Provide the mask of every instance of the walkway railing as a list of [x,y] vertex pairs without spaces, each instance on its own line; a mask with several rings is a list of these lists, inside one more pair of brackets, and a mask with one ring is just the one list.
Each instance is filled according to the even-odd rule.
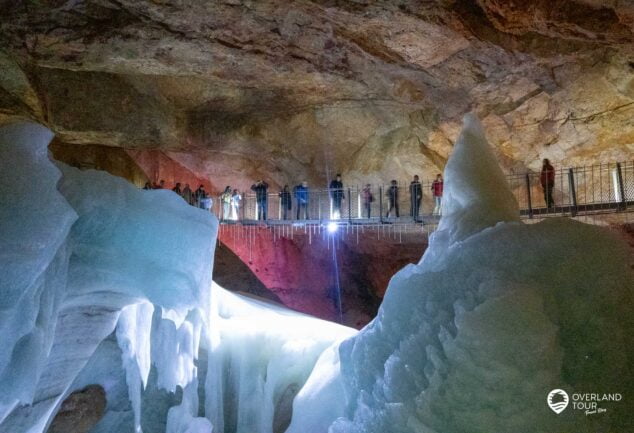
[[[571,216],[634,210],[634,161],[629,161],[555,170],[555,185],[553,190],[554,206],[547,209],[543,190],[540,183],[540,173],[509,174],[507,180],[519,204],[521,216],[525,218],[538,218],[567,215]],[[432,181],[421,181],[422,199],[416,220],[415,203],[411,199],[409,181],[398,183],[398,199],[393,202],[389,196],[390,185],[370,186],[370,192],[374,200],[367,204],[362,186],[345,186],[342,190],[334,191],[326,189],[309,189],[307,208],[299,208],[292,190],[290,209],[279,193],[269,193],[266,202],[266,223],[270,225],[303,223],[308,224],[320,224],[330,221],[337,221],[355,224],[399,223],[420,224],[437,221],[437,217],[432,214],[435,206],[431,188]],[[260,215],[255,194],[246,193],[243,198],[238,214],[238,222],[245,224],[257,224]],[[235,223],[236,221],[224,220],[221,201],[216,198],[213,211],[226,223]],[[342,196],[341,204],[333,197],[337,192]]]

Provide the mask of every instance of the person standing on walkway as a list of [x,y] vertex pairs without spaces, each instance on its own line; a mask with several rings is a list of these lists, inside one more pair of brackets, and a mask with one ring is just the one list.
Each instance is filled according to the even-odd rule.
[[553,197],[555,178],[555,171],[554,167],[550,164],[549,159],[544,159],[542,168],[540,176],[540,182],[543,189],[544,194],[544,198],[547,208],[551,208],[554,207],[554,201]]
[[333,207],[333,214],[330,216],[334,219],[341,219],[341,205],[344,198],[344,193],[342,179],[340,174],[337,174],[335,179],[330,182],[329,188],[329,192]]
[[226,186],[225,191],[221,194],[220,198],[222,205],[222,220],[230,220],[231,210],[232,191],[230,186]]
[[251,190],[253,190],[256,194],[256,204],[257,220],[267,220],[267,200],[268,184],[261,179],[251,186]]
[[201,204],[201,200],[208,195],[204,189],[204,185],[203,187],[202,183],[194,193],[194,205],[202,208]]
[[413,218],[415,222],[418,221],[419,214],[420,210],[420,206],[422,198],[422,187],[418,175],[415,175],[411,183],[409,188],[410,196],[411,207],[410,214]]
[[193,194],[190,188],[189,184],[186,184],[181,194],[182,198],[189,204],[192,205],[193,199]]
[[387,192],[388,200],[389,204],[389,208],[386,215],[386,218],[390,216],[393,210],[395,211],[395,215],[398,219],[399,215],[398,190],[398,184],[396,180],[392,180],[389,188]]
[[174,192],[179,195],[183,194],[182,193],[181,187],[181,183],[179,182],[177,182],[172,190]]
[[374,199],[371,189],[371,185],[370,184],[366,184],[362,191],[362,197],[364,208],[366,212],[367,218],[370,219],[371,217],[371,211],[372,203]]
[[239,211],[242,199],[242,197],[238,189],[234,189],[231,196],[231,213],[230,218],[236,222],[239,218]]
[[296,199],[297,205],[297,212],[296,216],[299,221],[300,215],[302,212],[304,215],[304,219],[309,219],[308,207],[309,201],[309,193],[308,184],[305,180],[299,185],[294,188],[294,194]]
[[288,211],[290,211],[292,207],[292,199],[291,194],[289,190],[289,186],[285,184],[283,188],[279,193],[282,216],[283,221],[288,219]]
[[143,188],[143,190],[151,190],[153,189],[152,185],[149,181],[147,182],[146,182]]
[[433,211],[433,215],[441,215],[441,206],[443,191],[443,179],[441,174],[437,174],[437,178],[433,181],[431,186],[432,194],[434,198],[435,206]]
[[201,208],[209,212],[211,212],[213,205],[213,200],[206,192],[202,192],[204,193],[200,199],[200,208]]

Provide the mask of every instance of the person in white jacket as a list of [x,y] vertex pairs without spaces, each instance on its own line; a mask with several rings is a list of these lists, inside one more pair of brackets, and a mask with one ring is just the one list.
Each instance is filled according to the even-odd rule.
[[239,211],[242,198],[242,197],[238,189],[234,189],[231,198],[231,219],[237,221],[239,218]]

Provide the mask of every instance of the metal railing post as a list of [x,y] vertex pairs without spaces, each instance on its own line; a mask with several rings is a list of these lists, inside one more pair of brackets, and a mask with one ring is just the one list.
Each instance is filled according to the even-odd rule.
[[620,203],[619,207],[621,210],[625,210],[626,208],[627,203],[626,199],[623,179],[622,172],[621,164],[618,161],[616,164],[616,169],[618,186],[620,195]]
[[352,219],[351,206],[351,191],[349,187],[348,189],[348,219],[350,224]]
[[383,215],[382,217],[383,211],[382,203],[383,201],[383,189],[381,185],[379,188],[379,220],[382,224],[383,220]]
[[576,216],[577,212],[577,201],[573,168],[569,168],[568,171],[569,190],[571,201],[571,216]]
[[530,175],[528,173],[525,175],[527,194],[528,215],[531,220],[533,217],[533,213],[531,195]]

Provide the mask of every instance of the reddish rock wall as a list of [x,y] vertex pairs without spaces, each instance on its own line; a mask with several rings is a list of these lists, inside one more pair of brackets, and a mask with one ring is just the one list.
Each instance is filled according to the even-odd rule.
[[219,233],[219,240],[229,248],[245,263],[258,279],[286,305],[291,308],[329,320],[339,320],[336,296],[336,272],[332,245],[336,245],[337,261],[342,298],[343,322],[351,326],[362,327],[374,316],[391,276],[408,263],[414,263],[419,260],[426,246],[426,237],[423,233],[409,234],[400,237],[380,236],[372,229],[360,234],[358,244],[356,233],[339,233],[335,239],[324,233],[306,233],[303,228],[296,229],[292,236],[279,237],[279,233],[263,227],[244,228],[224,226]]

